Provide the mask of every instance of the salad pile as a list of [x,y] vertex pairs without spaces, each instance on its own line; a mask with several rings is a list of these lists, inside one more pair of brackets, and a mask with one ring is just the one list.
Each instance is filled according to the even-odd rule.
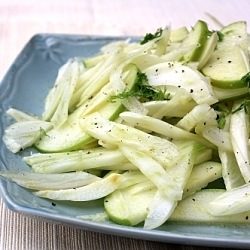
[[[1,176],[31,190],[37,196],[54,200],[87,201],[103,198],[103,203],[108,219],[116,223],[133,226],[144,222],[144,228],[149,229],[157,228],[167,221],[248,223],[250,216],[250,163],[249,140],[249,95],[250,69],[249,40],[246,23],[241,21],[230,24],[217,31],[209,30],[207,23],[199,20],[189,31],[185,26],[174,30],[169,27],[159,29],[154,33],[148,33],[140,42],[119,41],[108,44],[101,48],[98,54],[89,58],[72,58],[60,68],[54,85],[49,92],[45,101],[44,111],[41,117],[30,115],[11,107],[6,113],[17,121],[6,128],[3,138],[6,147],[14,153],[32,146],[39,151],[23,158],[33,171],[21,172],[0,171]],[[220,179],[223,185],[220,189],[212,187],[211,183]]]

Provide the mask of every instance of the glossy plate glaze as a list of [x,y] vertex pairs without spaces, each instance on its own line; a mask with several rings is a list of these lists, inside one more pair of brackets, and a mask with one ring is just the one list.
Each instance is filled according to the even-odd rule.
[[[103,211],[102,201],[86,202],[56,202],[56,206],[52,205],[51,201],[34,196],[31,192],[12,183],[1,180],[0,185],[3,199],[8,207],[13,210],[35,216],[43,217],[45,219],[57,221],[59,223],[65,223],[89,230],[149,240],[159,241],[183,244],[250,248],[250,226],[246,225],[216,225],[206,224],[168,223],[155,230],[145,230],[141,227],[131,227],[121,226],[108,222],[94,222],[81,219],[78,216],[91,215]],[[98,51],[100,47],[109,42],[124,38],[63,35],[40,34],[33,37],[24,48],[11,67],[4,78],[0,86],[0,111],[1,115],[0,130],[1,139],[4,130],[12,121],[5,115],[5,111],[10,107],[14,107],[29,113],[37,114],[38,115],[42,113],[44,98],[53,84],[59,67],[71,57],[87,57],[93,55]],[[25,165],[22,160],[22,156],[30,154],[30,150],[26,150],[19,154],[15,155],[8,151],[2,142],[0,144],[0,168],[11,170],[24,170],[29,171],[29,167]]]

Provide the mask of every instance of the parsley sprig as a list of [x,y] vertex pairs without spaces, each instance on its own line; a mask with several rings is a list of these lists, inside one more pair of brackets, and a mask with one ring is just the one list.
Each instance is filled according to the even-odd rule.
[[162,28],[158,28],[156,32],[154,34],[150,33],[146,33],[146,34],[142,40],[140,42],[141,46],[142,45],[148,42],[149,41],[159,37],[162,35],[163,30]]
[[135,85],[135,87],[130,90],[125,90],[117,95],[111,97],[111,101],[113,101],[116,99],[126,99],[130,97],[137,97],[141,102],[154,101],[166,100],[170,100],[170,93],[167,93],[165,88],[164,90],[155,88],[151,86],[148,84],[148,80],[146,74],[139,72],[137,74],[137,79]]

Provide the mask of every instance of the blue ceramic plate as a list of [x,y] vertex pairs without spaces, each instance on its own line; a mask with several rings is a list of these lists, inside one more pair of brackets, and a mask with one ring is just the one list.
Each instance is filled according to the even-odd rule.
[[[8,207],[13,210],[55,221],[74,225],[89,230],[143,239],[184,244],[233,247],[241,247],[250,248],[250,226],[242,225],[221,225],[201,224],[167,223],[161,227],[155,230],[145,230],[140,227],[131,227],[121,226],[108,222],[93,222],[80,219],[78,216],[96,214],[94,213],[103,211],[102,201],[86,202],[56,202],[56,206],[52,205],[51,201],[39,198],[35,196],[30,192],[10,182],[0,181],[0,187],[3,198]],[[4,130],[11,122],[4,112],[10,107],[14,107],[29,113],[40,115],[43,108],[44,98],[53,84],[59,67],[70,57],[87,57],[93,55],[98,51],[100,47],[109,42],[124,38],[104,37],[76,36],[69,35],[37,35],[32,38],[25,47],[17,58],[4,78],[0,86],[0,137],[2,137]],[[30,154],[28,150],[23,152],[19,155],[15,155],[8,151],[2,142],[0,144],[0,168],[11,170],[29,170],[22,160],[22,156]]]

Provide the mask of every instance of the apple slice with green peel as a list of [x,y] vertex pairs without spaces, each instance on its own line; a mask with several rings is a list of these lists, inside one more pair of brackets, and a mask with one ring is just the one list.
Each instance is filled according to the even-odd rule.
[[222,100],[232,100],[245,97],[249,94],[249,88],[247,87],[242,88],[229,89],[219,88],[214,86],[213,89],[214,92],[216,97],[221,101]]
[[[69,116],[67,121],[61,126],[53,129],[46,133],[41,139],[35,146],[39,151],[44,152],[63,152],[82,149],[89,148],[91,143],[96,140],[83,131],[79,123],[80,118],[85,110],[84,104],[80,107]],[[113,120],[118,117],[119,113],[123,111],[124,107],[120,100],[113,102],[108,101],[109,96],[107,96],[106,102],[100,107],[98,111],[105,117],[111,120]],[[132,88],[136,83],[138,69],[134,64],[130,64],[125,73],[128,72],[125,80],[128,89]],[[102,95],[102,91],[100,91],[100,95]]]
[[206,76],[210,77],[211,81],[213,85],[222,88],[237,88],[246,87],[246,82],[242,79],[249,71],[249,61],[248,57],[242,48],[238,46],[228,47],[225,46],[224,50],[222,48],[215,51],[210,58],[208,62],[202,70],[202,73]]
[[194,47],[189,53],[185,54],[183,58],[185,62],[193,61],[197,61],[199,60],[207,40],[209,33],[209,31],[207,25],[204,21],[199,20],[195,25],[188,35],[183,41],[181,47]]
[[131,187],[125,189],[117,190],[110,195],[105,198],[104,203],[105,210],[111,220],[119,224],[124,225],[132,226],[136,225],[141,222],[146,218],[147,214],[147,209],[152,201],[155,194],[156,190],[149,181],[144,183],[140,183]]
[[246,87],[246,82],[242,78],[248,73],[250,69],[249,62],[249,57],[246,51],[247,45],[247,30],[245,22],[235,22],[225,27],[220,31],[223,35],[221,41],[217,43],[217,48],[212,55],[206,64],[202,69],[202,73],[210,78],[213,85],[222,88],[230,88],[234,89],[237,88]]

